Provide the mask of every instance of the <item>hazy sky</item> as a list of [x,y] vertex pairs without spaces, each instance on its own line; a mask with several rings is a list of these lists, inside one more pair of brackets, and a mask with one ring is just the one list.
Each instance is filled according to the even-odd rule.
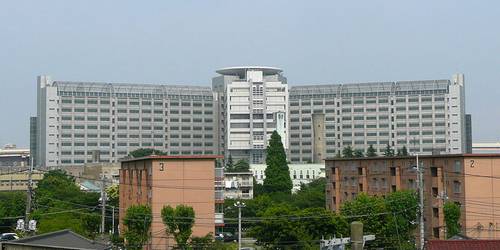
[[466,110],[473,115],[473,140],[500,140],[500,111],[498,99],[500,95],[500,1],[387,1],[294,1],[288,0],[240,1],[236,0],[220,1],[167,1],[97,1],[39,0],[27,1],[0,1],[0,147],[9,142],[24,146],[29,146],[29,116],[36,114],[36,75],[49,74],[56,80],[202,84],[209,85],[216,69],[221,67],[243,65],[264,65],[282,67],[290,85],[389,80],[447,79],[457,72],[464,73],[466,78]]

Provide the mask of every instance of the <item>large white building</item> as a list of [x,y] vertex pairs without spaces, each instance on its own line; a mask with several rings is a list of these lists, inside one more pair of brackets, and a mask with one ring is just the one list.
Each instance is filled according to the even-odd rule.
[[173,155],[202,154],[218,154],[231,155],[235,160],[244,158],[254,165],[265,161],[265,148],[272,132],[276,130],[280,134],[290,163],[321,163],[325,158],[334,156],[347,146],[365,151],[372,144],[380,154],[387,144],[396,149],[406,146],[412,152],[417,151],[423,154],[442,153],[466,153],[471,136],[470,130],[471,124],[466,122],[464,76],[460,74],[454,75],[452,79],[359,83],[289,86],[280,68],[257,66],[223,68],[216,71],[219,75],[212,79],[212,87],[146,84],[53,81],[47,76],[38,76],[37,116],[31,119],[31,148],[37,166],[75,166],[91,162],[93,152],[99,151],[102,162],[115,162],[137,148],[155,148]]
[[219,102],[220,142],[224,146],[226,156],[230,155],[236,159],[246,158],[252,163],[261,163],[265,158],[265,149],[271,134],[275,129],[281,136],[284,147],[288,149],[288,127],[287,123],[288,105],[288,85],[285,78],[281,74],[282,70],[277,68],[256,66],[234,67],[217,70],[220,76],[213,78],[213,89],[217,94]]

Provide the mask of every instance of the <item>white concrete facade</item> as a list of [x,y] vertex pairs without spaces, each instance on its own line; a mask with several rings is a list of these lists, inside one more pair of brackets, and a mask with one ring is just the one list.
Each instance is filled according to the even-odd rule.
[[[291,180],[292,178],[293,187],[292,192],[299,191],[302,184],[308,184],[316,179],[325,177],[325,164],[288,164],[290,175]],[[257,183],[263,184],[265,178],[265,174],[266,164],[250,164],[250,170],[255,178]]]
[[273,131],[277,130],[281,136],[284,147],[288,149],[288,128],[287,124],[288,104],[288,85],[285,78],[281,75],[281,69],[267,67],[237,67],[221,69],[217,71],[221,76],[213,78],[213,88],[219,97],[222,112],[219,112],[221,142],[224,146],[226,156],[230,155],[235,159],[246,159],[251,163],[262,163],[265,158],[265,149]]

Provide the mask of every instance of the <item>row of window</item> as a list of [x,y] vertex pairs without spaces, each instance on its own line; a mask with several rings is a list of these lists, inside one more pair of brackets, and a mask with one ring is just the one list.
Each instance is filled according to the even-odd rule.
[[[340,102],[344,105],[349,104],[384,104],[389,103],[389,98],[378,98],[380,99],[372,98],[366,98],[362,99],[354,98],[354,100],[350,99],[344,99]],[[431,102],[433,99],[432,96],[423,96],[419,99],[419,97],[415,97],[411,96],[406,99],[406,97],[400,97],[396,98],[396,102],[420,102],[418,101],[425,102]],[[330,100],[313,100],[311,105],[334,105],[336,101]],[[300,102],[290,102],[290,106],[310,106],[312,101],[307,100],[303,100]],[[435,96],[434,99],[437,102],[445,100],[444,96]]]

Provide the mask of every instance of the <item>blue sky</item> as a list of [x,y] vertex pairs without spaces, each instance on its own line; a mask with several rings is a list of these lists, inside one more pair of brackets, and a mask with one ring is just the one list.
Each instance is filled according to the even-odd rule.
[[196,1],[192,0],[174,1],[99,1],[95,0],[75,1],[60,0],[30,1],[17,0],[0,2],[0,117],[0,146],[8,143],[29,146],[29,116],[36,114],[36,75],[47,74],[58,80],[165,83],[210,85],[211,78],[217,68],[240,65],[265,65],[281,67],[291,84],[309,84],[390,80],[449,79],[456,72],[464,73],[466,78],[466,110],[473,115],[473,140],[500,140],[500,110],[498,106],[500,70],[500,1],[341,1],[271,1],[267,0],[239,1]]

